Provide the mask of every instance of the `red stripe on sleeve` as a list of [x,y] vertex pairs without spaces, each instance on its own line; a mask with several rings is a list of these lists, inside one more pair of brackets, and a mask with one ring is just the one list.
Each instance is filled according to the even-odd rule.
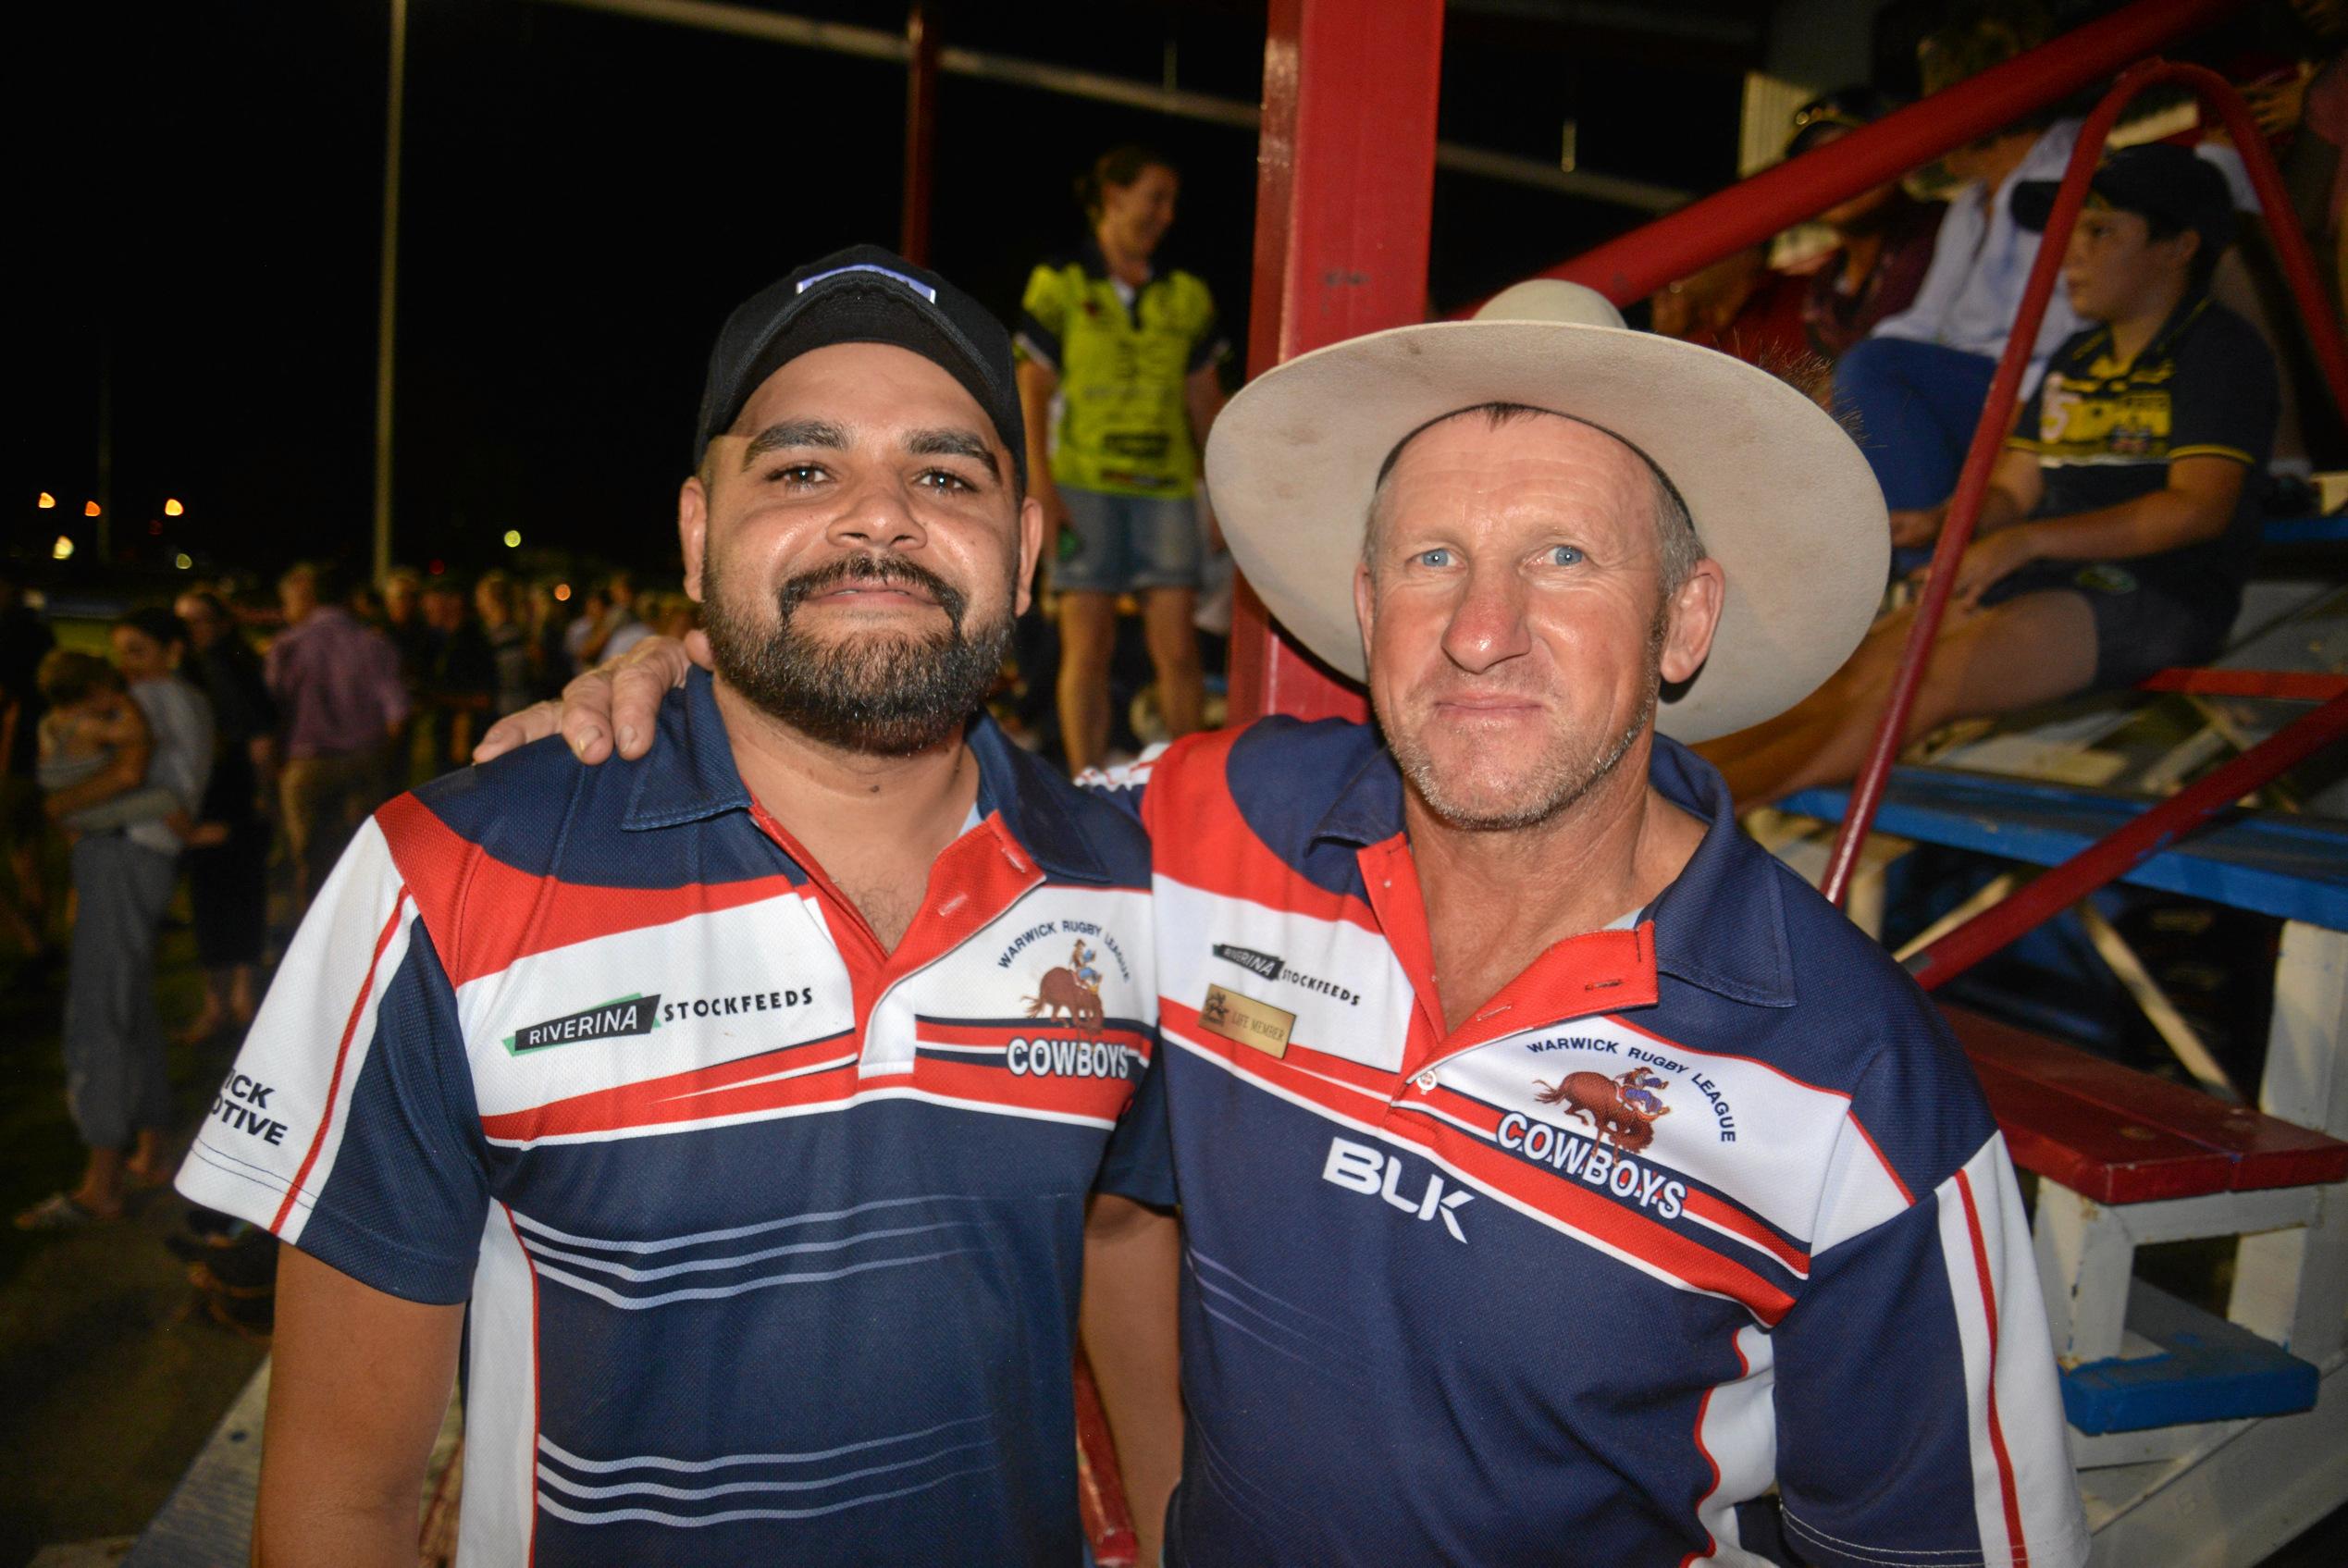
[[366,974],[352,1006],[339,1043],[323,1114],[310,1145],[269,1228],[273,1233],[281,1232],[298,1195],[303,1190],[320,1154],[332,1120],[350,1049],[359,1021],[373,990],[382,957],[402,922],[402,914],[408,902],[408,889],[402,884],[395,897],[394,908],[377,938]]
[[1960,1168],[1956,1174],[1957,1186],[1963,1203],[1987,1327],[1988,1340],[1985,1404],[1990,1442],[1997,1463],[2002,1501],[2014,1568],[2029,1568],[2029,1556],[2021,1516],[2017,1486],[2009,1453],[2004,1438],[1996,1401],[1996,1380],[1998,1320],[1991,1267],[1975,1197],[1967,1174]]

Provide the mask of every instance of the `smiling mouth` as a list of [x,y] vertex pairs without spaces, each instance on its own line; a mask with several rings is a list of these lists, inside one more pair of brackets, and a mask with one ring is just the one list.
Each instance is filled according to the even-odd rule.
[[891,583],[851,582],[809,596],[809,602],[826,603],[847,601],[895,601],[937,608],[938,601],[934,596],[918,586]]

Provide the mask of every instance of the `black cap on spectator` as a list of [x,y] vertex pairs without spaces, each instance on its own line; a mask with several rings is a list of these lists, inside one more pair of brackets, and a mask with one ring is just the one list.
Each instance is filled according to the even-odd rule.
[[902,347],[938,364],[968,390],[988,416],[1009,455],[1020,489],[1026,486],[1025,436],[1009,335],[993,315],[945,279],[877,246],[859,244],[814,262],[754,295],[731,313],[713,348],[699,413],[694,455],[697,467],[712,438],[728,431],[757,388],[785,363],[813,350],[843,342],[880,342]]
[[[2114,209],[2133,213],[2172,229],[2195,231],[2201,238],[2202,254],[2213,259],[2232,241],[2236,222],[2231,190],[2218,168],[2183,146],[2152,142],[2110,153],[2091,178],[2090,197]],[[2015,222],[2027,229],[2043,229],[2053,209],[2058,181],[2038,180],[2017,183],[2011,199]]]

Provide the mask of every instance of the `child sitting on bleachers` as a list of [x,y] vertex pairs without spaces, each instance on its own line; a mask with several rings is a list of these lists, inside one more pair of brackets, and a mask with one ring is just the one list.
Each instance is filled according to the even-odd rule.
[[[2063,278],[2073,309],[2092,325],[2060,344],[1999,459],[1905,731],[1909,740],[1958,718],[2010,711],[2087,690],[2130,686],[2164,667],[2204,662],[2218,651],[2235,615],[2258,532],[2258,493],[2279,417],[2275,364],[2254,327],[2209,299],[2207,282],[2232,232],[2233,206],[2223,176],[2186,149],[2153,143],[2113,153],[2095,174],[2065,260]],[[1847,781],[1859,771],[1880,721],[1909,632],[1910,611],[1885,616],[1835,678],[1779,719],[1699,747],[1722,769],[1740,807],[1766,803],[1806,787]],[[2017,220],[2043,228],[2053,202],[2054,184],[2035,181],[2015,191]],[[1946,505],[1895,520],[1907,543],[1930,543],[1946,518]]]

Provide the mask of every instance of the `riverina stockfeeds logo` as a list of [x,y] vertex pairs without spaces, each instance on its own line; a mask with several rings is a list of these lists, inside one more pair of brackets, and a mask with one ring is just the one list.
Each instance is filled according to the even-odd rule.
[[658,1026],[661,1016],[661,995],[631,994],[564,1016],[526,1026],[505,1037],[502,1043],[511,1054],[517,1056],[557,1045],[590,1040],[646,1035]]
[[1346,987],[1302,972],[1288,965],[1282,957],[1234,945],[1217,943],[1211,947],[1215,957],[1246,969],[1267,981],[1285,982],[1336,998],[1353,1006],[1360,1005],[1357,994]]

